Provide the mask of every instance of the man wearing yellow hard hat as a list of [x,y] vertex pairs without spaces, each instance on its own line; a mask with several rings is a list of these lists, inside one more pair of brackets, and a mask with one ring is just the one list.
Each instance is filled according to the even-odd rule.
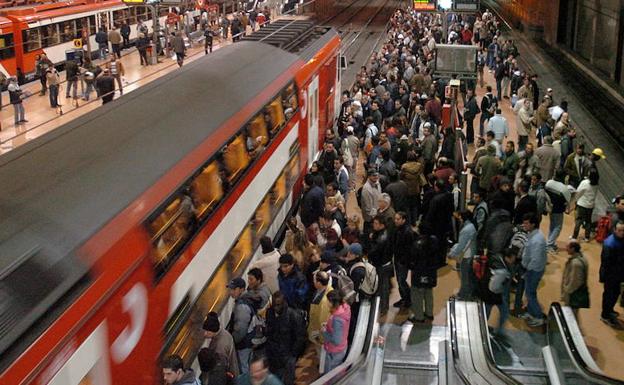
[[594,169],[597,173],[597,162],[602,159],[605,159],[606,157],[603,150],[600,148],[595,148],[591,153],[589,157],[590,165],[587,169],[587,173],[586,176],[589,175],[590,170]]

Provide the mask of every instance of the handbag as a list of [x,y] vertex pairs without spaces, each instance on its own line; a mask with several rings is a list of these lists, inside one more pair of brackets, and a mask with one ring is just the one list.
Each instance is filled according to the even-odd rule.
[[588,288],[586,284],[584,284],[576,290],[569,295],[568,305],[573,308],[590,308],[590,301],[589,292]]

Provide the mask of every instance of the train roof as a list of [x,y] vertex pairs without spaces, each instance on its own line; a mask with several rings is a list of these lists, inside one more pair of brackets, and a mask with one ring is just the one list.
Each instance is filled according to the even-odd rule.
[[[224,123],[260,95],[268,101],[273,96],[262,92],[300,60],[297,56],[272,46],[256,42],[241,42],[217,50],[209,56],[198,59],[110,103],[84,115],[0,157],[0,180],[5,181],[0,193],[0,298],[13,300],[0,306],[0,320],[10,311],[13,321],[0,323],[0,355],[11,341],[7,334],[23,333],[15,319],[26,318],[23,310],[46,310],[39,303],[47,300],[49,306],[86,272],[87,267],[78,261],[75,250],[157,182],[201,143],[212,137],[217,151],[240,127],[223,127]],[[38,292],[33,294],[28,285]],[[44,279],[36,279],[45,273]]]
[[323,46],[329,41],[339,35],[332,27],[316,25],[312,20],[288,19],[280,19],[242,38],[242,40],[253,41],[258,41],[278,47],[298,55],[302,60],[307,61],[314,57]]

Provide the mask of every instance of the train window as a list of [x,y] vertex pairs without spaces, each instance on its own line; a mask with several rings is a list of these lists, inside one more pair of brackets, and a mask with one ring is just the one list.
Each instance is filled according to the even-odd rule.
[[2,60],[14,57],[15,55],[14,45],[13,38],[13,34],[5,34],[0,36],[0,59]]
[[289,162],[287,167],[288,171],[288,180],[289,186],[293,186],[297,179],[299,175],[299,158],[298,153],[297,153],[292,156],[292,157]]
[[127,18],[126,14],[126,10],[115,10],[117,11],[113,11],[113,20],[114,26],[118,28],[121,27],[123,20],[124,22]]
[[213,210],[223,197],[224,193],[220,173],[218,161],[214,161],[204,168],[200,174],[195,177],[191,183],[191,195],[198,214],[197,215],[200,220]]
[[61,41],[64,42],[68,42],[73,40],[77,36],[76,29],[76,24],[74,20],[69,20],[58,24],[60,30],[61,36]]
[[267,112],[269,116],[271,125],[271,135],[274,136],[285,123],[285,117],[281,99],[278,95],[266,108]]
[[289,120],[297,109],[298,107],[298,103],[296,89],[294,83],[292,83],[284,89],[281,94],[282,102],[286,119]]
[[53,46],[59,44],[60,40],[59,32],[58,28],[58,24],[50,24],[40,28],[41,34],[41,40],[42,48]]
[[271,194],[267,194],[267,195],[255,212],[255,226],[257,237],[260,238],[267,230],[270,225],[271,221]]
[[94,14],[93,16],[89,16],[88,20],[89,34],[91,35],[95,35],[96,31],[96,19]]
[[282,173],[278,179],[275,183],[271,191],[271,195],[272,203],[274,208],[279,207],[286,197],[287,191],[287,169]]
[[267,116],[263,113],[258,113],[249,123],[247,131],[247,140],[248,138],[247,148],[250,153],[251,157],[256,157],[263,149],[267,145],[269,141],[269,136],[267,128]]
[[239,178],[244,170],[246,169],[250,162],[249,155],[246,148],[247,144],[243,134],[239,134],[223,149],[223,159],[228,176],[229,181],[231,182]]
[[39,28],[35,28],[22,31],[23,44],[25,52],[30,52],[41,48],[41,38]]
[[136,9],[139,7],[130,7],[129,9],[128,22],[131,24],[137,24],[136,11]]
[[191,198],[187,195],[181,194],[170,202],[156,218],[148,225],[151,232],[153,248],[152,253],[153,262],[159,277],[166,271],[173,259],[173,258],[193,233],[195,223],[194,208]]

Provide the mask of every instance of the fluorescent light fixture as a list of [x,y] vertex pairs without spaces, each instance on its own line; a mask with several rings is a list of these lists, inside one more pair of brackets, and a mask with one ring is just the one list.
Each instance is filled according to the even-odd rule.
[[439,0],[438,3],[439,7],[443,9],[444,10],[448,10],[452,8],[453,4],[453,0]]

